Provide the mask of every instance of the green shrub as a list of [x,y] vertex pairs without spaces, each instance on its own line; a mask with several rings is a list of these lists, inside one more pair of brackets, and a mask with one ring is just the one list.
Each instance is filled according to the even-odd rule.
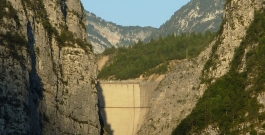
[[72,32],[65,29],[64,29],[60,32],[62,33],[58,36],[56,38],[59,44],[60,49],[61,48],[67,46],[75,47],[74,46],[74,44],[76,44],[82,48],[84,50],[86,51],[84,52],[88,52],[88,47],[91,51],[92,49],[92,45],[89,43],[83,40],[78,38],[74,38],[74,34]]
[[249,134],[252,135],[257,135],[257,131],[256,130],[252,130],[252,132],[251,130]]

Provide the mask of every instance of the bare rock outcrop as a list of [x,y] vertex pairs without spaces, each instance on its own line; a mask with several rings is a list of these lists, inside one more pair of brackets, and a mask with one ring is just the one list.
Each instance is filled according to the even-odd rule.
[[233,58],[235,51],[235,49],[239,47],[240,44],[246,35],[246,32],[248,28],[254,19],[255,9],[257,9],[262,8],[262,4],[263,0],[232,0],[226,4],[224,14],[223,13],[224,18],[223,23],[220,30],[221,34],[219,36],[219,41],[216,45],[214,49],[212,50],[213,54],[212,53],[213,61],[214,59],[213,64],[209,69],[205,71],[206,72],[205,74],[207,78],[212,78],[213,80],[222,76],[229,71],[230,67],[230,63]]
[[32,134],[36,135],[41,134],[88,134],[95,135],[100,133],[100,128],[97,103],[98,102],[97,93],[95,86],[95,81],[97,74],[96,69],[95,57],[91,49],[90,44],[86,42],[85,23],[85,16],[83,9],[79,0],[1,0],[0,17],[0,78],[0,135],[11,134]]

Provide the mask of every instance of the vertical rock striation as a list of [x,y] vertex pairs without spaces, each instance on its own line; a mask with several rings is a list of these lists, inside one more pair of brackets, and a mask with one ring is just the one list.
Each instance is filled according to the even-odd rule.
[[85,17],[80,0],[4,0],[1,2],[0,13],[0,84],[0,134],[32,134],[36,135],[41,134],[89,134],[94,135],[99,134],[100,130],[97,102],[98,100],[95,85],[95,80],[97,75],[96,68],[95,57],[91,50],[91,45],[87,43],[85,29]]
[[225,10],[223,16],[223,22],[220,29],[220,35],[217,37],[219,38],[217,43],[213,49],[212,52],[212,65],[204,71],[206,76],[204,77],[215,80],[215,78],[218,78],[222,76],[229,71],[230,67],[230,63],[233,58],[235,51],[236,47],[237,49],[244,38],[245,38],[247,29],[248,29],[254,18],[255,10],[258,9],[262,8],[262,4],[263,0],[230,0],[230,2],[227,1],[225,6]]

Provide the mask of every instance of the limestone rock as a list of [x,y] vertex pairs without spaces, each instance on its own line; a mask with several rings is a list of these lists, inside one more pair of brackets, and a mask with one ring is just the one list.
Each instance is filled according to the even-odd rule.
[[[97,69],[94,55],[90,49],[86,40],[86,35],[84,25],[86,22],[80,0],[30,0],[26,1],[14,0],[4,0],[0,3],[4,10],[0,9],[1,14],[0,17],[0,78],[0,134],[26,134],[24,135],[32,134],[36,135],[41,134],[87,134],[96,135],[100,133],[100,128],[97,103],[98,102],[97,91],[94,84],[97,74]],[[68,39],[64,37],[68,35]]]
[[254,15],[255,9],[258,9],[262,7],[262,0],[233,0],[225,6],[225,11],[223,15],[224,17],[224,21],[221,30],[220,41],[217,46],[215,51],[214,49],[212,57],[213,56],[215,57],[214,62],[216,64],[207,71],[207,78],[218,78],[222,76],[229,71],[230,67],[229,68],[229,64],[233,58],[235,49],[239,46],[242,40],[246,35],[247,30],[254,18]]

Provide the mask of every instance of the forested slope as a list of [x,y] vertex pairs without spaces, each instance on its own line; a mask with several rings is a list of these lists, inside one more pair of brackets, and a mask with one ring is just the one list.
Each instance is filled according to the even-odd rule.
[[204,34],[198,33],[199,34],[194,33],[194,32],[188,35],[186,34],[177,35],[171,34],[164,38],[160,37],[161,38],[155,40],[153,39],[148,43],[143,43],[142,41],[138,41],[135,45],[127,48],[123,47],[117,49],[113,48],[107,49],[103,53],[103,55],[114,55],[111,59],[109,64],[102,69],[99,73],[98,77],[101,79],[107,79],[111,77],[111,79],[120,79],[125,80],[123,79],[138,78],[141,74],[148,76],[153,73],[160,74],[164,73],[169,69],[167,68],[169,60],[181,60],[187,58],[192,58],[197,56],[206,46],[210,44],[215,36],[215,33],[210,33],[212,32],[208,31]]

